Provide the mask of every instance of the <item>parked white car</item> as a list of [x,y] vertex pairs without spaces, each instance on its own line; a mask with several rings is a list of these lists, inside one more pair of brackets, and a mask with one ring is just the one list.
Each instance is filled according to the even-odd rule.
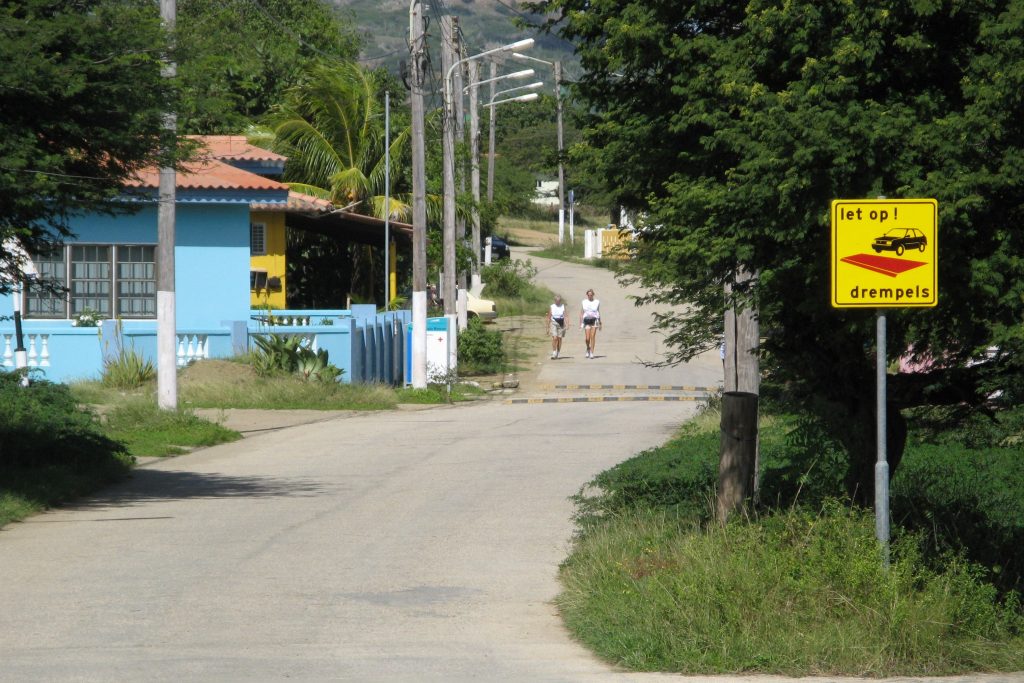
[[467,317],[470,318],[478,317],[485,322],[493,321],[498,315],[494,301],[477,297],[472,293],[467,290]]

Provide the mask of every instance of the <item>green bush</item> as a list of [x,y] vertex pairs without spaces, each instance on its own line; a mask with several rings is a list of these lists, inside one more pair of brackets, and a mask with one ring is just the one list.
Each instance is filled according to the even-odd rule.
[[531,261],[514,260],[508,259],[495,262],[481,269],[481,280],[486,283],[488,296],[519,297],[524,293],[537,273],[537,269],[533,266]]
[[894,475],[891,490],[893,520],[904,527],[920,531],[929,556],[938,557],[951,551],[965,554],[969,559],[990,568],[992,581],[1001,588],[1024,591],[1024,461],[1019,447],[970,449],[950,443],[911,445]]
[[26,387],[20,385],[20,373],[0,373],[0,472],[24,469],[39,469],[55,466],[77,469],[112,466],[115,470],[125,464],[125,449],[120,443],[103,436],[94,415],[78,408],[67,386],[36,380]]
[[783,508],[796,503],[818,508],[825,500],[844,497],[844,483],[848,465],[847,453],[819,421],[809,416],[765,417],[760,433],[761,476],[760,497],[762,504]]
[[468,320],[468,327],[460,334],[458,346],[458,359],[460,370],[463,374],[475,373],[491,373],[501,371],[504,363],[504,353],[502,335],[498,330],[488,330],[478,318]]

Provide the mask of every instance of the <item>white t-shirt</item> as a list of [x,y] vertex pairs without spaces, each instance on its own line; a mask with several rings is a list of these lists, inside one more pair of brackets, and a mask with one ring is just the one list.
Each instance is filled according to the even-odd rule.
[[584,299],[581,304],[581,308],[584,320],[591,318],[596,319],[600,319],[600,310],[599,312],[600,301],[596,299],[591,300],[589,299]]
[[565,304],[559,305],[553,303],[550,306],[550,315],[553,320],[563,319],[565,315]]

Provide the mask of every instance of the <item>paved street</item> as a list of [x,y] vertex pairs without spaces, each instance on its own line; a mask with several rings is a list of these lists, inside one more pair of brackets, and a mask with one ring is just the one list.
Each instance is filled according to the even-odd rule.
[[[566,555],[572,531],[569,497],[594,474],[642,449],[663,442],[697,407],[694,401],[517,404],[502,398],[458,406],[371,414],[351,414],[251,435],[242,441],[146,465],[129,481],[76,504],[0,529],[0,681],[236,681],[319,680],[648,681],[677,677],[619,673],[570,640],[550,602],[558,593],[557,566]],[[647,334],[644,319],[608,275],[594,269],[538,261],[542,280],[565,295],[575,315],[585,287],[596,288],[607,318],[594,361],[585,360],[577,324],[566,343],[571,357],[537,366],[531,396],[564,395],[557,384],[709,385],[716,381],[717,353],[670,371],[642,367],[636,359],[656,360],[658,341]]]

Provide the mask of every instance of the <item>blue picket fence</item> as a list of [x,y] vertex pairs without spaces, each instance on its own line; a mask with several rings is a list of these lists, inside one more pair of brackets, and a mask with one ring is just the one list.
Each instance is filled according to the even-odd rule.
[[[254,310],[249,321],[226,321],[216,328],[179,330],[177,336],[177,362],[179,366],[211,358],[226,358],[242,354],[252,347],[252,337],[263,334],[297,335],[306,338],[310,349],[326,349],[331,363],[343,370],[341,381],[348,383],[377,383],[399,385],[405,382],[404,363],[407,325],[411,319],[410,311],[378,313],[373,305],[353,305],[352,310]],[[24,321],[23,340],[33,374],[57,382],[100,378],[104,358],[117,354],[119,348],[131,348],[156,363],[156,321],[111,321],[96,328],[79,328],[63,322]],[[14,370],[16,341],[14,326],[9,320],[0,324],[0,341],[3,349],[1,362],[4,370]]]

